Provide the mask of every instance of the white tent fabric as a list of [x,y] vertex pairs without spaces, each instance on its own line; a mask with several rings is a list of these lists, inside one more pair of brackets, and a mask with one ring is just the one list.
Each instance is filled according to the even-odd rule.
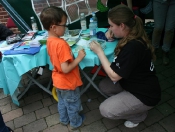
[[[43,8],[49,6],[57,6],[62,8],[68,15],[68,22],[66,23],[70,24],[75,22],[79,20],[80,13],[83,12],[84,12],[86,16],[90,15],[92,12],[96,12],[99,10],[96,7],[96,5],[97,1],[95,0],[31,0],[32,6],[34,11],[38,17],[39,19],[39,16]],[[102,0],[102,4],[103,2],[106,6],[107,1],[106,3],[107,0]],[[41,22],[40,23],[42,26]],[[42,6],[41,4],[42,2]],[[42,28],[43,30],[43,27]]]

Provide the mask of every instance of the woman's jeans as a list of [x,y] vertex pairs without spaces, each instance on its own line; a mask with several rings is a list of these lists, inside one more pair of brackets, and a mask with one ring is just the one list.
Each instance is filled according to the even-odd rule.
[[174,35],[175,21],[175,0],[168,0],[163,2],[163,0],[153,0],[153,4],[154,22],[155,22],[153,34],[152,39],[152,43],[155,48],[159,48],[160,42],[162,35],[162,33],[165,29],[163,40],[162,50],[166,52],[168,52],[170,49],[173,39]]
[[4,122],[1,112],[0,113],[0,132],[9,132],[9,131]]
[[60,117],[60,121],[61,123],[67,125],[70,121],[70,126],[75,127],[75,128],[81,126],[82,122],[82,118],[79,114],[79,113],[81,109],[80,91],[80,89],[78,87],[74,90],[63,90],[57,89],[58,98],[59,100],[58,105],[58,109]]

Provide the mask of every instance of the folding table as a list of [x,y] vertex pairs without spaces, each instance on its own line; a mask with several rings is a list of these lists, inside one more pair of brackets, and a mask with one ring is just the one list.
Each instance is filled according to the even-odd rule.
[[[49,89],[49,85],[51,85],[51,79],[47,87],[45,87],[40,84],[36,81],[34,77],[36,73],[30,74],[28,71],[37,67],[42,66],[49,65],[49,69],[52,70],[53,68],[52,63],[51,65],[50,59],[47,53],[46,45],[43,45],[40,50],[40,52],[34,55],[21,54],[17,55],[11,55],[3,56],[2,60],[0,63],[0,87],[4,89],[4,94],[10,94],[14,103],[18,105],[20,105],[18,101],[30,87],[32,83],[34,83],[51,95],[51,91]],[[86,50],[86,55],[84,59],[79,63],[81,73],[82,73],[89,82],[89,83],[82,91],[83,94],[89,87],[91,85],[103,95],[98,89],[98,88],[93,81],[97,75],[98,72],[100,68],[100,60],[99,60],[97,55],[92,51],[90,50]],[[112,61],[114,56],[113,55],[115,47],[116,47],[117,41],[113,41],[115,42],[106,42],[106,49],[104,50],[105,54],[109,60],[111,63]],[[21,95],[19,94],[18,87],[22,78],[23,73],[24,74],[26,73],[30,80],[29,81],[29,85],[24,91]],[[96,65],[98,65],[99,67],[96,72],[93,76],[91,79],[83,70],[85,67],[92,67],[92,68]],[[73,54],[76,58],[78,54],[79,53],[75,52],[76,45],[72,47],[71,46]],[[100,30],[104,31],[107,29],[102,29]]]
[[[20,80],[22,79],[22,75],[26,73],[32,69],[40,66],[44,66],[51,63],[48,55],[47,54],[46,45],[43,45],[40,50],[40,52],[34,55],[21,54],[15,55],[3,55],[2,60],[0,64],[0,87],[3,88],[4,94],[10,94],[12,98],[13,103],[19,105],[18,98],[19,93],[18,88],[18,87],[20,84]],[[49,65],[49,69],[52,70],[52,65]],[[34,81],[30,82],[29,80],[29,84],[33,82]]]

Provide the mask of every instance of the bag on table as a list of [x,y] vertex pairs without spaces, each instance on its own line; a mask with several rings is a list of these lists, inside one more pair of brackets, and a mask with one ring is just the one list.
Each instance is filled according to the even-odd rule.
[[11,44],[15,43],[20,41],[24,35],[25,34],[15,34],[8,36],[6,39],[6,41],[8,45]]

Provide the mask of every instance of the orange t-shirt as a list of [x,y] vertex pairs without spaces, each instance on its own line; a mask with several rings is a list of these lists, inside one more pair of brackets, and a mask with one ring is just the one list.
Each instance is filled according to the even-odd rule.
[[53,84],[56,88],[70,90],[75,90],[75,88],[82,85],[82,83],[79,71],[79,67],[77,65],[74,69],[68,73],[63,73],[61,68],[61,64],[67,61],[70,62],[71,62],[74,60],[70,46],[67,43],[64,39],[53,37],[49,37],[47,40],[47,50],[50,57],[51,62],[54,68],[53,68],[52,72],[52,76]]

